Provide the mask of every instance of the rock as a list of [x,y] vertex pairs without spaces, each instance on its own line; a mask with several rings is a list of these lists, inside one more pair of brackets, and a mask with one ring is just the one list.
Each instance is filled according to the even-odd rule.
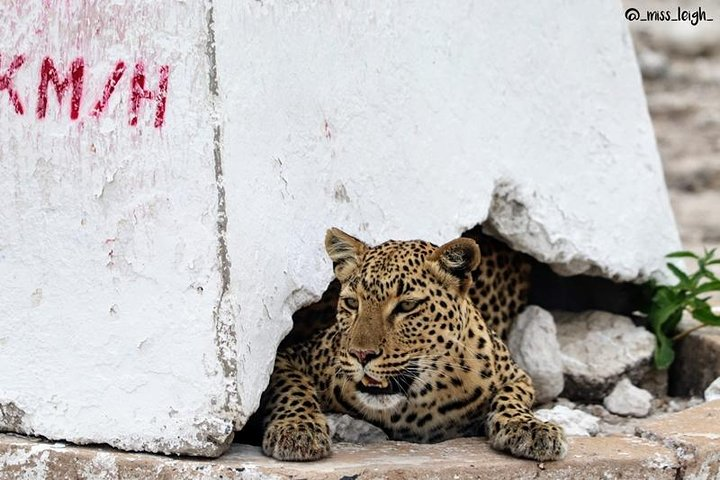
[[535,415],[542,420],[555,422],[564,428],[566,435],[571,436],[594,436],[598,433],[600,428],[599,424],[600,420],[599,418],[579,410],[572,409],[562,405],[557,405],[551,409],[542,409],[535,411]]
[[704,392],[704,399],[709,402],[720,399],[720,376],[712,382]]
[[603,403],[607,410],[618,415],[640,417],[644,417],[648,415],[651,409],[652,394],[645,390],[637,387],[631,383],[629,379],[623,378],[615,387],[608,397],[605,398]]
[[564,386],[563,367],[560,349],[557,339],[555,323],[551,314],[542,308],[532,305],[526,308],[514,322],[508,338],[508,346],[514,359],[532,378],[536,394],[535,402],[539,404],[554,400],[563,390]]
[[638,53],[638,61],[643,77],[649,79],[656,79],[666,76],[669,70],[669,65],[668,58],[665,54],[651,50],[643,50]]
[[599,401],[612,389],[622,376],[627,375],[634,381],[644,377],[650,368],[650,360],[654,352],[655,342],[654,336],[644,328],[635,326],[630,318],[599,311],[587,311],[582,313],[560,312],[553,312],[558,334],[557,338],[561,348],[565,381],[564,396],[574,400],[581,400]]
[[359,444],[365,444],[378,442],[388,440],[387,434],[381,429],[365,421],[350,416],[345,414],[327,414],[327,419],[331,437],[334,442],[343,442]]

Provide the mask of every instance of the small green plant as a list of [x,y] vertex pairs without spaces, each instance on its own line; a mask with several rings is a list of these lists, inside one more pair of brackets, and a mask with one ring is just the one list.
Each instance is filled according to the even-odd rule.
[[[657,343],[654,359],[656,367],[660,369],[667,369],[674,360],[675,355],[673,347],[675,342],[696,329],[711,325],[720,326],[720,315],[714,313],[708,301],[712,292],[720,292],[720,281],[714,273],[708,269],[711,265],[720,264],[720,258],[715,258],[715,248],[699,256],[689,251],[680,251],[669,254],[666,258],[680,258],[692,260],[697,264],[697,270],[691,274],[686,273],[672,263],[668,263],[667,267],[677,279],[676,285],[660,285],[654,282],[650,284],[652,296],[647,312],[649,328],[655,333]],[[681,332],[676,331],[683,315],[687,311],[702,324]]]

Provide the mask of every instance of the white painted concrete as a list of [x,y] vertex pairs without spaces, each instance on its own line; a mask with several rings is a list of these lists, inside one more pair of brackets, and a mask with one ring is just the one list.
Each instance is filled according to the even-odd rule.
[[240,395],[245,406],[256,406],[258,388],[266,383],[271,357],[258,364],[257,345],[273,345],[290,324],[290,312],[322,291],[331,277],[331,267],[321,247],[325,229],[334,224],[373,243],[392,238],[420,238],[443,243],[490,216],[493,227],[516,246],[566,273],[594,273],[627,280],[646,277],[663,266],[662,256],[679,245],[637,67],[619,2],[571,3],[556,1],[531,6],[524,2],[444,2],[442,9],[385,2],[225,2],[216,2],[219,79],[224,122],[223,160],[228,210],[228,239],[233,267],[232,287],[241,306],[238,336]]
[[[445,2],[442,7],[384,2],[162,1],[48,6],[31,3],[0,10],[3,25],[0,76],[15,52],[28,57],[13,79],[26,113],[16,115],[5,88],[0,98],[0,193],[0,304],[6,319],[0,323],[0,404],[19,415],[2,416],[6,428],[76,441],[106,442],[124,448],[212,454],[221,451],[231,422],[241,423],[255,409],[271,368],[275,347],[289,327],[291,312],[319,296],[332,276],[321,246],[325,229],[334,224],[375,243],[390,238],[422,238],[441,243],[483,220],[519,248],[565,272],[590,272],[623,279],[643,279],[661,268],[663,254],[679,247],[635,61],[619,3],[571,4],[555,0],[537,6],[522,2]],[[46,118],[36,119],[38,79],[43,55],[49,55],[64,68],[79,55],[85,60],[85,85],[78,120],[70,120],[70,86],[59,114],[54,89],[49,88]],[[132,69],[139,59],[147,65],[148,88],[157,90],[160,65],[169,65],[167,107],[161,128],[154,128],[155,101],[141,101],[138,126],[129,126]],[[98,120],[89,116],[119,58],[129,66]],[[216,21],[211,29],[205,21],[212,4]],[[206,47],[214,34],[216,49]]]
[[[219,361],[213,317],[221,282],[216,251],[217,188],[214,175],[212,113],[208,85],[208,61],[205,54],[205,8],[202,2],[166,2],[162,9],[153,2],[48,2],[18,2],[0,9],[1,73],[6,71],[10,55],[25,54],[26,60],[13,80],[24,108],[23,116],[13,110],[7,90],[0,93],[0,335],[0,401],[18,422],[0,416],[0,428],[79,442],[105,442],[123,449],[214,454],[232,429],[233,416],[227,412],[224,374]],[[71,87],[66,90],[60,110],[54,88],[49,87],[46,117],[38,120],[35,106],[43,57],[50,56],[63,76],[76,56],[85,59],[84,84],[79,119],[70,120]],[[146,63],[147,89],[157,89],[160,65],[171,65],[166,120],[162,128],[154,128],[155,101],[142,102],[138,126],[129,126],[131,79],[136,60]],[[97,120],[90,114],[118,60],[128,64],[107,107]]]

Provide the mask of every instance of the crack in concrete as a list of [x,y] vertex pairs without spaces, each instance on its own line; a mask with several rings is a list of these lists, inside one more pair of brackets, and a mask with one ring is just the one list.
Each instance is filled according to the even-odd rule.
[[680,480],[685,478],[687,469],[689,465],[696,460],[697,454],[697,449],[693,445],[670,438],[665,438],[653,432],[653,431],[638,427],[635,432],[636,437],[652,442],[667,449],[675,458],[678,464],[676,468],[676,480]]
[[215,35],[214,28],[214,9],[212,0],[209,0],[206,19],[207,31],[206,53],[208,58],[208,86],[211,99],[213,114],[213,151],[215,178],[217,189],[217,219],[216,226],[218,239],[217,250],[217,255],[220,266],[221,280],[221,288],[218,300],[213,311],[213,319],[218,360],[221,366],[226,383],[225,408],[232,413],[233,421],[237,421],[240,404],[237,385],[237,341],[235,321],[235,317],[230,297],[230,273],[231,263],[229,258],[226,238],[227,230],[226,195],[223,180],[222,149],[222,128],[218,113],[219,86],[218,82]]

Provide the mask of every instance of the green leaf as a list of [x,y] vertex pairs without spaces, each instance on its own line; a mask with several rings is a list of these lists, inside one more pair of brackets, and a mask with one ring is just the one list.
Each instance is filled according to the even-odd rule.
[[666,258],[692,258],[697,259],[700,257],[694,253],[690,251],[677,251],[666,255]]
[[681,306],[675,305],[668,305],[664,307],[656,310],[651,310],[648,316],[653,327],[657,331],[662,331],[665,324],[668,320],[676,311],[680,311]]
[[662,287],[658,289],[653,297],[652,304],[648,314],[649,321],[655,331],[666,331],[665,323],[674,315],[681,314],[685,304],[684,297],[680,295],[674,290],[669,287]]
[[715,326],[720,326],[720,316],[713,313],[711,308],[708,304],[699,302],[697,306],[693,305],[692,316],[703,324]]
[[675,265],[671,263],[666,263],[667,267],[680,281],[679,285],[683,288],[690,288],[691,281],[687,274]]
[[712,280],[714,281],[707,282],[701,285],[693,291],[694,295],[716,291],[720,291],[720,280]]
[[678,325],[682,319],[683,310],[679,309],[672,314],[668,319],[663,326],[663,332],[670,334],[675,334]]
[[656,368],[663,370],[668,368],[674,360],[675,354],[673,350],[671,340],[661,332],[656,332],[657,345],[654,354],[654,361]]
[[703,276],[707,279],[711,281],[720,281],[716,275],[710,270],[703,268]]

